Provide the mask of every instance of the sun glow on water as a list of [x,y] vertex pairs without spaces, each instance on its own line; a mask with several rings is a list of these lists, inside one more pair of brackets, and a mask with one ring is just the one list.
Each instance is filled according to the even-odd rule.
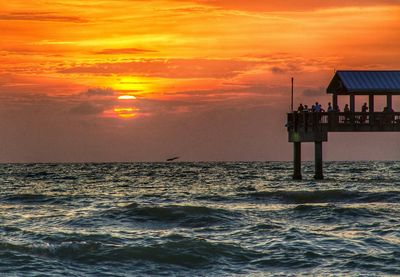
[[117,97],[118,102],[118,106],[113,109],[114,114],[118,117],[124,119],[130,119],[136,117],[138,109],[132,106],[132,105],[137,98],[134,95],[130,94],[122,94]]
[[137,116],[137,113],[138,109],[131,107],[122,107],[120,108],[114,108],[114,113],[119,117],[124,119],[128,119],[133,118]]

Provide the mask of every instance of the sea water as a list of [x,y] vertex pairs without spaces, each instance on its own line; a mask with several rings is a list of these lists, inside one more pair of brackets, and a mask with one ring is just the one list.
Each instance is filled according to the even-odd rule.
[[337,276],[362,275],[400,275],[400,162],[338,162],[324,163],[326,180],[317,182],[312,179],[313,163],[305,163],[303,170],[304,181],[292,181],[292,164],[283,162],[243,162],[239,163],[115,163],[91,164],[0,164],[0,276],[11,276],[266,276],[333,275]]

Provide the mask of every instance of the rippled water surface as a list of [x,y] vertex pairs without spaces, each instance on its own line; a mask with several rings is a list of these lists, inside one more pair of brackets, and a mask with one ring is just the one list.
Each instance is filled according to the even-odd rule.
[[291,163],[266,162],[260,163],[160,163],[58,164],[0,165],[0,274],[19,276],[63,276],[67,275],[90,276],[141,276],[145,275],[184,276],[281,275],[400,275],[400,162],[325,163],[326,180],[319,182],[312,181],[313,163],[304,165],[304,180],[300,182],[291,180]]

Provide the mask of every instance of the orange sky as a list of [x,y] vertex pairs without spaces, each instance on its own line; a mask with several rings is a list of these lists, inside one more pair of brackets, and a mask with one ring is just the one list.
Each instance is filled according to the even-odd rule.
[[[400,69],[400,5],[398,1],[351,0],[347,1],[237,1],[233,0],[163,1],[141,1],[107,0],[96,1],[66,0],[3,1],[0,7],[0,91],[1,125],[8,133],[1,138],[0,161],[46,161],[161,160],[171,154],[182,155],[186,160],[290,159],[290,145],[286,146],[285,132],[282,128],[282,119],[289,105],[287,96],[290,76],[296,77],[296,102],[314,101],[316,97],[328,101],[323,91],[336,69]],[[283,156],[271,148],[260,149],[263,143],[281,140],[285,148]],[[117,99],[125,95],[136,96],[131,99]],[[389,150],[382,157],[394,158]],[[115,151],[103,150],[110,144]],[[160,140],[160,136],[167,136],[167,141]]]

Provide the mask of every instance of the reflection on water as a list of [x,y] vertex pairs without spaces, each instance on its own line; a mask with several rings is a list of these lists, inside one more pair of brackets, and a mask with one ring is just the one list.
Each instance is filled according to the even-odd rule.
[[306,164],[303,174],[311,179],[300,182],[291,180],[291,163],[270,162],[266,163],[166,163],[52,164],[0,165],[0,272],[5,274],[24,275],[59,276],[84,274],[96,276],[111,273],[118,276],[133,275],[243,275],[260,273],[264,275],[335,274],[385,275],[400,274],[400,163],[390,162],[326,163],[326,180],[319,182],[312,181],[313,164]]

